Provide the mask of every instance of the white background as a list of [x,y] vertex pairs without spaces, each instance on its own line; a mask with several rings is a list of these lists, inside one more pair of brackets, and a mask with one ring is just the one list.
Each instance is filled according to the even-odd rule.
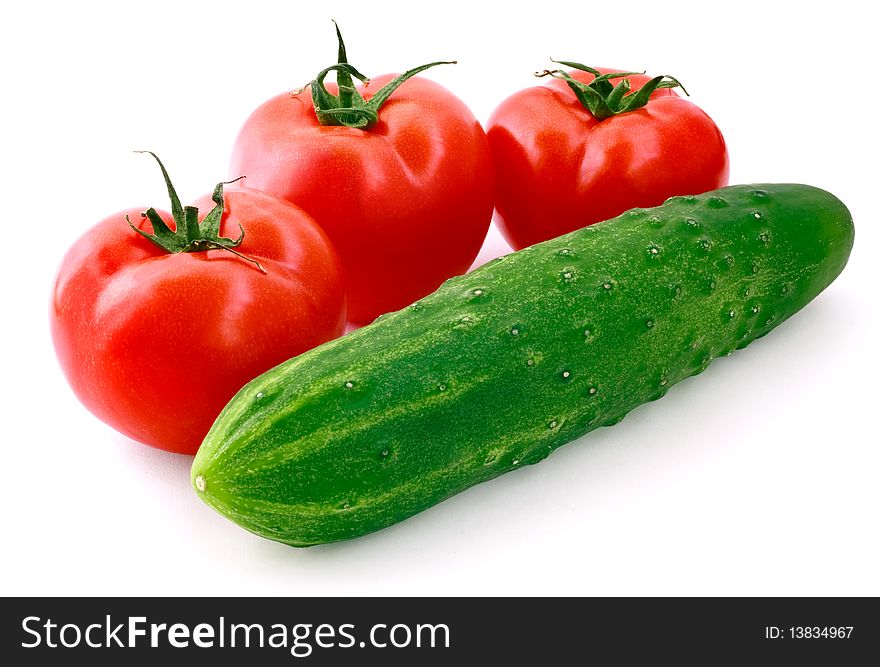
[[[318,10],[300,2],[152,2],[11,3],[0,23],[2,236],[2,405],[0,594],[282,594],[823,595],[880,595],[878,518],[880,454],[877,435],[878,233],[876,41],[865,3],[739,2],[726,7],[709,3],[423,3],[339,2]],[[331,18],[339,20],[353,64],[371,76],[445,58],[460,62],[428,73],[468,102],[481,122],[506,95],[536,82],[530,75],[551,57],[677,76],[724,131],[732,159],[731,182],[798,181],[832,190],[850,206],[858,232],[852,259],[842,276],[807,309],[767,337],[671,390],[664,400],[637,409],[621,425],[592,433],[540,463],[472,489],[402,524],[352,542],[298,551],[246,533],[202,504],[189,489],[189,459],[134,444],[94,419],[74,398],[56,365],[46,317],[53,274],[66,248],[94,222],[123,207],[166,204],[162,184],[153,161],[130,150],[153,149],[164,159],[184,200],[193,199],[226,176],[228,155],[237,129],[254,107],[277,92],[299,87],[336,58]],[[486,255],[502,250],[494,231]]]

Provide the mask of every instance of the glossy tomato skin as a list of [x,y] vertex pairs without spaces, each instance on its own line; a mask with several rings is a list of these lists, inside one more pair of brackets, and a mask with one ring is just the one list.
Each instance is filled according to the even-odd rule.
[[[346,272],[350,319],[363,325],[383,313],[403,307],[436,289],[447,278],[465,272],[476,257],[488,230],[494,204],[493,174],[487,140],[483,129],[465,104],[441,85],[416,76],[399,87],[379,110],[379,122],[368,130],[339,126],[321,126],[317,121],[309,90],[279,95],[257,108],[244,124],[234,146],[229,173],[246,176],[248,185],[294,202],[312,215],[327,233],[341,257]],[[358,88],[366,99],[394,76],[385,74]]]
[[[289,203],[250,189],[227,189],[220,235],[237,239],[241,223],[246,235],[237,250],[259,261],[268,273],[264,274],[254,265],[223,250],[169,255],[129,228],[125,215],[147,232],[153,229],[140,215],[143,209],[133,209],[110,216],[88,231],[68,252],[57,275],[50,311],[51,329],[58,359],[75,394],[91,412],[115,429],[136,440],[172,452],[194,454],[221,409],[245,383],[284,360],[342,334],[346,320],[344,290],[339,259],[325,235],[308,215]],[[195,202],[202,218],[213,206],[209,195]],[[170,214],[159,213],[173,229]]]
[[[615,216],[631,208],[656,206],[672,195],[700,193],[727,185],[729,168],[726,146],[721,132],[706,113],[670,89],[658,89],[645,107],[599,121],[580,103],[565,82],[554,78],[549,84],[519,91],[503,101],[490,117],[487,133],[496,169],[496,223],[511,246],[519,249]],[[637,75],[629,76],[634,90],[640,88],[650,77]],[[593,75],[573,70],[571,76],[588,83]],[[604,73],[618,70],[599,69]]]

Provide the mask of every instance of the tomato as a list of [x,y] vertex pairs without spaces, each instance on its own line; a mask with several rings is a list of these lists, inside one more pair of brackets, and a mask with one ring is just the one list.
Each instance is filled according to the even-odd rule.
[[[496,170],[496,223],[511,246],[516,250],[615,216],[631,208],[659,205],[671,195],[696,194],[728,184],[728,155],[722,134],[707,114],[666,86],[654,89],[644,106],[604,116],[601,98],[609,94],[582,93],[588,103],[599,107],[594,115],[574,93],[597,79],[594,73],[606,75],[620,70],[583,68],[591,71],[552,72],[555,77],[548,85],[532,87],[513,94],[499,105],[489,120],[487,132]],[[631,74],[627,78],[634,95],[652,80],[643,75]],[[675,79],[662,78],[661,85],[677,86]],[[564,65],[583,67],[573,62]]]
[[[217,208],[196,228],[209,233],[211,223],[219,223],[219,235],[206,233],[202,251],[169,253],[129,227],[127,217],[144,233],[151,234],[151,222],[138,208],[111,215],[86,232],[65,255],[55,283],[50,314],[52,334],[59,362],[75,394],[90,411],[115,429],[140,442],[174,452],[194,454],[221,409],[244,384],[282,361],[341,334],[346,321],[344,290],[338,258],[323,232],[306,213],[290,203],[252,189],[230,188],[224,192],[221,183],[212,198],[206,195],[193,204],[202,213]],[[169,183],[173,210],[178,209],[178,217],[149,209],[173,230],[182,227],[184,214]]]
[[[475,258],[486,235],[494,206],[493,174],[487,140],[482,127],[465,104],[440,84],[413,75],[427,65],[398,76],[382,75],[354,87],[351,77],[364,78],[347,63],[340,35],[340,64],[326,70],[304,91],[280,94],[258,107],[245,122],[234,145],[230,169],[232,176],[246,176],[248,185],[296,203],[315,218],[329,236],[340,255],[346,275],[350,320],[363,324],[388,311],[399,309],[436,289],[447,278],[466,271]],[[323,76],[330,69],[337,69],[337,80],[345,86],[341,94],[338,86],[323,83]]]

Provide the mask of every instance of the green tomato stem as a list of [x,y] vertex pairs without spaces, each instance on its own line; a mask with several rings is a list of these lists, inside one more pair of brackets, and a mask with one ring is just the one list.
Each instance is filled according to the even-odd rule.
[[[338,62],[320,71],[310,83],[314,108],[318,120],[321,125],[354,127],[367,130],[377,124],[379,110],[397,88],[407,80],[425,70],[441,64],[455,64],[456,61],[437,61],[411,69],[397,76],[376,92],[369,100],[365,100],[354,84],[354,78],[365,84],[370,80],[348,62],[345,46],[339,27],[334,21],[338,42]],[[334,95],[327,90],[324,80],[331,71],[336,72],[338,94]]]
[[[562,70],[544,70],[534,74],[538,77],[550,76],[564,80],[580,102],[592,115],[601,120],[644,107],[649,101],[651,96],[657,89],[680,87],[685,94],[689,94],[682,84],[674,77],[667,75],[658,76],[651,79],[635,92],[631,92],[632,85],[627,77],[645,72],[618,72],[603,74],[594,68],[572,61],[558,61],[551,59],[554,63],[592,74],[595,78],[588,83],[581,82]],[[622,79],[618,84],[613,84],[611,79]]]
[[149,151],[135,151],[149,154],[156,160],[162,173],[171,203],[172,217],[175,223],[175,229],[171,230],[155,209],[151,207],[141,215],[149,220],[153,230],[152,234],[139,229],[126,215],[126,220],[133,230],[166,252],[172,254],[184,252],[202,252],[213,249],[224,250],[253,264],[263,273],[268,273],[257,260],[242,253],[236,249],[244,239],[244,229],[239,224],[240,236],[234,239],[219,236],[219,230],[224,208],[223,186],[242,180],[243,176],[228,182],[221,182],[216,185],[212,195],[215,206],[205,217],[200,225],[198,218],[198,208],[191,206],[183,207],[165,167],[157,155]]

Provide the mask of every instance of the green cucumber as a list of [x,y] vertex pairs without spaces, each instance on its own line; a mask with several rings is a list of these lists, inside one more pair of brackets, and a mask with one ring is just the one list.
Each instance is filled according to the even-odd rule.
[[200,497],[222,514],[254,533],[292,545],[305,546],[357,537],[398,522],[476,484],[544,458],[556,448],[598,427],[616,424],[634,407],[663,396],[672,385],[705,369],[713,358],[730,354],[776,327],[820,293],[844,269],[853,241],[852,219],[846,207],[830,193],[804,185],[733,186],[698,196],[675,197],[655,209],[634,209],[616,218],[503,257],[448,282],[423,300],[278,366],[246,385],[221,413],[194,460],[191,479]]

